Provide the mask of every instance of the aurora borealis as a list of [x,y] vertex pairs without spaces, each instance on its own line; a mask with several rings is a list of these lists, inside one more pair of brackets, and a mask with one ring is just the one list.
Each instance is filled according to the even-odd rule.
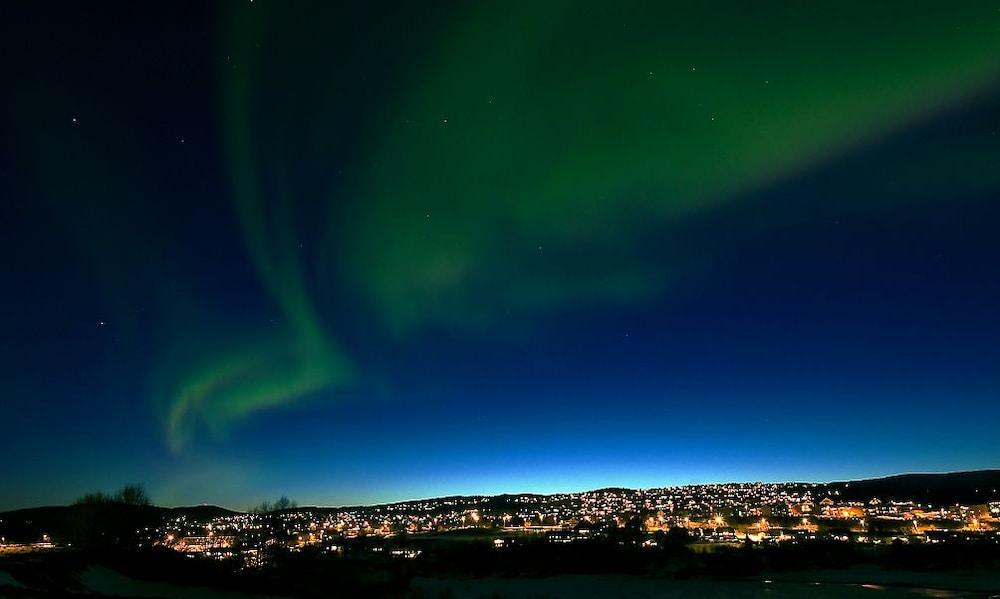
[[0,461],[0,508],[68,500],[82,492],[141,479],[160,503],[215,502],[240,508],[280,492],[306,503],[348,503],[461,493],[547,491],[740,479],[805,480],[997,466],[999,253],[995,232],[1000,206],[1000,6],[986,2],[563,3],[293,4],[256,0],[208,5],[20,5],[3,22],[6,87],[2,143],[4,350],[0,436],[21,458]]

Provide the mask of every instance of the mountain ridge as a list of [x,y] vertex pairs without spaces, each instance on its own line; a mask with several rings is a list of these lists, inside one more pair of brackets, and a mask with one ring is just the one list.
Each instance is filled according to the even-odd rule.
[[[513,501],[523,497],[538,499],[581,493],[597,493],[615,491],[629,491],[636,492],[660,488],[697,487],[709,485],[742,484],[773,484],[810,485],[838,493],[839,497],[849,500],[866,501],[876,496],[892,500],[911,500],[923,503],[943,504],[960,503],[983,503],[989,501],[1000,501],[1000,469],[975,470],[934,473],[905,473],[873,478],[833,481],[824,483],[804,481],[736,481],[637,488],[609,486],[583,491],[572,491],[553,493],[503,493],[494,495],[478,494],[457,494],[380,503],[331,506],[309,505],[297,506],[295,510],[320,510],[324,511],[384,508],[409,505],[418,503],[452,501],[475,502]],[[158,512],[162,515],[176,514],[209,518],[249,512],[211,504],[199,504],[184,506],[132,506],[138,509]],[[63,506],[55,505],[19,508],[0,512],[0,519],[65,510],[82,509],[87,506],[73,504]]]

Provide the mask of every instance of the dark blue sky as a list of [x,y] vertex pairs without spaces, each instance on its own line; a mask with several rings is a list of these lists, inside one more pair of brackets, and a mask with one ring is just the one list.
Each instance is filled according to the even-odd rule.
[[[929,7],[868,13],[861,3],[788,11],[776,5],[761,8],[782,17],[768,37],[764,18],[678,5],[602,8],[598,16],[441,3],[432,7],[271,5],[262,1],[211,6],[18,6],[2,26],[6,98],[0,135],[0,276],[0,375],[0,508],[67,502],[85,492],[142,481],[160,504],[215,503],[240,508],[283,493],[303,503],[346,504],[459,493],[539,492],[736,480],[827,480],[897,473],[998,467],[1000,261],[1000,48],[994,38],[1000,14],[961,5],[945,26]],[[893,33],[855,51],[855,42],[888,25]]]

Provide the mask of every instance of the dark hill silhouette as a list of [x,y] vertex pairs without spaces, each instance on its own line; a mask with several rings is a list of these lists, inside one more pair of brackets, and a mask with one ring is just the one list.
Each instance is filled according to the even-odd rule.
[[107,546],[120,544],[131,539],[138,528],[156,525],[166,519],[184,515],[191,519],[204,520],[236,513],[230,510],[216,506],[199,506],[167,508],[148,505],[134,505],[112,502],[80,503],[67,506],[49,506],[21,509],[0,513],[0,530],[9,541],[34,542],[47,535],[57,542],[68,543],[78,546]]
[[830,489],[839,491],[842,498],[859,501],[866,501],[876,496],[884,500],[910,500],[937,505],[964,504],[981,504],[991,501],[1000,501],[1000,470],[979,470],[962,472],[926,474],[904,474],[874,479],[830,483]]
[[[120,544],[131,539],[138,528],[157,525],[167,519],[183,515],[198,521],[239,513],[219,506],[207,505],[168,508],[149,505],[136,505],[104,498],[99,501],[62,506],[52,506],[22,509],[0,513],[0,534],[14,541],[39,541],[44,533],[59,542],[96,546]],[[874,479],[836,482],[820,485],[815,491],[820,496],[838,491],[841,499],[866,501],[876,496],[884,500],[910,500],[925,504],[948,505],[956,503],[979,504],[1000,500],[1000,470],[972,471],[935,474],[906,474]],[[460,506],[470,509],[504,509],[515,506],[521,498],[541,499],[549,496],[531,493],[488,496],[456,496],[360,507],[412,506],[414,510],[419,503],[448,501],[452,504],[448,509]],[[315,512],[331,512],[346,508],[326,507],[300,507]]]

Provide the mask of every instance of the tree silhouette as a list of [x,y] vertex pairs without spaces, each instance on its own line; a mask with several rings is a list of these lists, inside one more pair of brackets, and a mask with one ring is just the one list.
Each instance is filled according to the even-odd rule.
[[98,492],[85,494],[75,501],[67,533],[73,542],[82,546],[110,546],[133,543],[138,528],[155,523],[157,511],[152,505],[143,485],[132,482],[113,494]]
[[124,486],[116,495],[116,500],[120,503],[136,506],[147,506],[152,505],[145,489],[142,484],[132,483]]
[[108,494],[100,491],[92,493],[88,493],[81,496],[73,503],[76,505],[88,505],[121,504],[135,506],[147,506],[151,505],[149,497],[143,485],[138,483],[130,483],[121,488],[116,494]]
[[296,501],[289,499],[287,496],[283,495],[278,499],[273,502],[273,503],[266,500],[262,502],[258,505],[249,509],[251,513],[265,514],[293,509],[295,509],[298,505]]

